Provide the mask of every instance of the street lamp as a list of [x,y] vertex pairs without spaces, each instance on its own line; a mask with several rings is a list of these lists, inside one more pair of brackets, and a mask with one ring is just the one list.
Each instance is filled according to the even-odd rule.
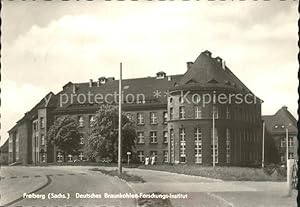
[[129,150],[127,153],[127,163],[129,166],[131,152]]

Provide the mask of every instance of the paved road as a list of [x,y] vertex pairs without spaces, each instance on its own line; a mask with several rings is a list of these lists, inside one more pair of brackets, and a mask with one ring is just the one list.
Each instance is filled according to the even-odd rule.
[[[52,180],[48,185],[36,192],[35,195],[42,195],[40,198],[25,198],[11,205],[12,206],[108,206],[119,206],[132,207],[136,205],[136,199],[131,199],[103,198],[104,193],[113,194],[133,192],[131,188],[124,182],[114,177],[104,175],[98,172],[89,171],[87,167],[66,167],[59,166],[55,167],[9,167],[1,169],[1,174],[0,192],[2,196],[1,202],[1,206],[22,196],[23,192],[31,192],[47,183],[48,179]],[[101,194],[102,198],[85,199],[83,198],[75,198],[76,193],[85,194]],[[62,198],[64,194],[67,198],[69,193],[70,199]],[[50,192],[51,199],[47,198]],[[45,194],[45,199],[42,198]]]
[[282,197],[285,193],[285,184],[278,182],[228,182],[195,176],[189,176],[157,171],[136,169],[123,169],[129,173],[143,177],[147,183],[127,183],[122,181],[117,178],[104,175],[98,172],[87,170],[94,167],[84,167],[53,166],[49,167],[6,167],[1,169],[0,174],[2,178],[0,184],[1,206],[22,196],[23,192],[31,192],[37,190],[35,193],[41,195],[47,195],[52,193],[58,197],[63,194],[67,196],[70,195],[70,199],[61,198],[51,199],[40,199],[26,198],[12,204],[11,206],[82,206],[86,207],[95,206],[105,206],[136,207],[136,199],[109,199],[99,198],[91,199],[75,199],[75,193],[87,194],[101,194],[108,193],[112,194],[125,193],[147,193],[154,192],[171,193],[175,194],[177,193],[186,194],[188,198],[180,199],[170,199],[175,207],[227,207],[231,206],[238,207],[263,206],[288,207],[297,206],[296,201],[296,192],[289,198]]

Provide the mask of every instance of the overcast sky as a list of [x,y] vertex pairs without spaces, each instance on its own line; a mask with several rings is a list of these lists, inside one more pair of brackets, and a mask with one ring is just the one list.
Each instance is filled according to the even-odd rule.
[[2,19],[2,74],[1,139],[0,144],[4,142],[8,136],[7,131],[29,110],[43,97],[50,91],[56,93],[60,91],[63,85],[69,81],[76,82],[87,82],[90,78],[97,79],[102,76],[113,76],[118,78],[119,62],[123,62],[123,77],[128,78],[154,76],[157,72],[162,70],[169,74],[183,74],[186,70],[186,62],[195,60],[200,53],[205,50],[210,50],[214,56],[220,56],[225,60],[227,65],[257,96],[264,100],[262,111],[264,115],[273,114],[285,104],[297,119],[298,80],[297,75],[298,69],[297,54],[298,50],[297,43],[297,21],[298,17],[297,8],[297,1],[289,1],[250,1],[216,2],[212,1],[190,2],[177,1],[173,2],[153,2],[149,1],[129,2],[74,1],[70,2],[54,1],[49,2],[43,1],[34,2],[10,1],[4,1],[1,15]]

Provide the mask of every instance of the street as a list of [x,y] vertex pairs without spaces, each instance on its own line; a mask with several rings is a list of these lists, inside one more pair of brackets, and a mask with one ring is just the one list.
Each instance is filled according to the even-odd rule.
[[[135,199],[101,199],[97,198],[87,199],[75,198],[75,194],[78,193],[84,194],[89,193],[100,194],[109,193],[113,194],[118,193],[130,193],[132,191],[128,185],[122,181],[116,178],[87,170],[92,167],[70,167],[56,166],[54,167],[3,167],[1,170],[1,182],[0,191],[2,199],[1,200],[1,206],[2,206],[22,196],[26,192],[31,192],[47,183],[47,174],[51,181],[49,184],[42,189],[34,193],[42,195],[46,195],[46,199],[38,198],[25,198],[11,205],[14,206],[90,206],[121,206],[130,207],[135,206]],[[66,195],[70,194],[70,199],[60,198],[62,194]],[[51,199],[47,198],[48,192],[56,198]]]
[[[129,193],[134,194],[155,192],[176,194],[177,193],[186,194],[187,198],[176,199],[176,198],[170,200],[174,206],[191,207],[196,207],[235,206],[239,207],[254,206],[272,206],[288,207],[297,206],[296,201],[296,194],[294,191],[292,197],[284,197],[285,193],[285,182],[241,182],[225,181],[194,176],[190,176],[164,172],[131,168],[124,168],[124,170],[130,174],[137,175],[143,178],[147,182],[143,183],[131,183],[125,182],[115,177],[108,176],[96,171],[90,171],[91,166],[60,166],[38,167],[19,167],[2,167],[0,188],[1,198],[1,207],[9,204],[12,206],[96,206],[116,206],[133,207],[137,205],[137,199],[133,198],[104,198],[105,193],[114,195],[121,193]],[[87,194],[94,196],[94,198],[83,198]],[[23,193],[27,193],[27,198],[23,198]],[[76,198],[76,194],[81,194],[81,198]],[[104,168],[109,170],[114,168]],[[100,194],[103,198],[98,198]]]

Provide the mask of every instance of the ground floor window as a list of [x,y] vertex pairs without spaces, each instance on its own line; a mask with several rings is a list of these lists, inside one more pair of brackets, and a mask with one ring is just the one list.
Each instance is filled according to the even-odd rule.
[[280,159],[282,163],[285,162],[285,158],[284,153],[281,153],[280,155]]
[[168,151],[163,151],[164,161],[166,164],[168,161]]
[[195,148],[195,163],[202,163],[202,133],[201,128],[195,128],[194,131]]
[[174,144],[174,130],[172,129],[170,129],[170,160],[172,164],[174,161],[174,153],[175,149]]
[[41,162],[46,162],[46,153],[42,153],[41,156]]
[[139,151],[137,152],[138,156],[140,162],[144,162],[144,151]]
[[73,161],[73,157],[70,153],[68,156],[68,162],[72,162]]
[[[213,149],[215,153],[215,163],[218,163],[218,132],[216,128],[215,127],[214,132],[213,134],[213,130],[211,127],[211,150],[212,162],[213,160]],[[214,134],[214,138],[213,136]],[[214,146],[213,144],[214,142]]]
[[84,153],[82,152],[80,152],[78,156],[81,161],[84,159]]
[[289,153],[288,155],[288,159],[294,159],[294,153]]
[[61,152],[57,152],[57,162],[62,162],[63,160],[63,156]]
[[230,162],[230,132],[228,128],[226,130],[226,163],[229,164]]

